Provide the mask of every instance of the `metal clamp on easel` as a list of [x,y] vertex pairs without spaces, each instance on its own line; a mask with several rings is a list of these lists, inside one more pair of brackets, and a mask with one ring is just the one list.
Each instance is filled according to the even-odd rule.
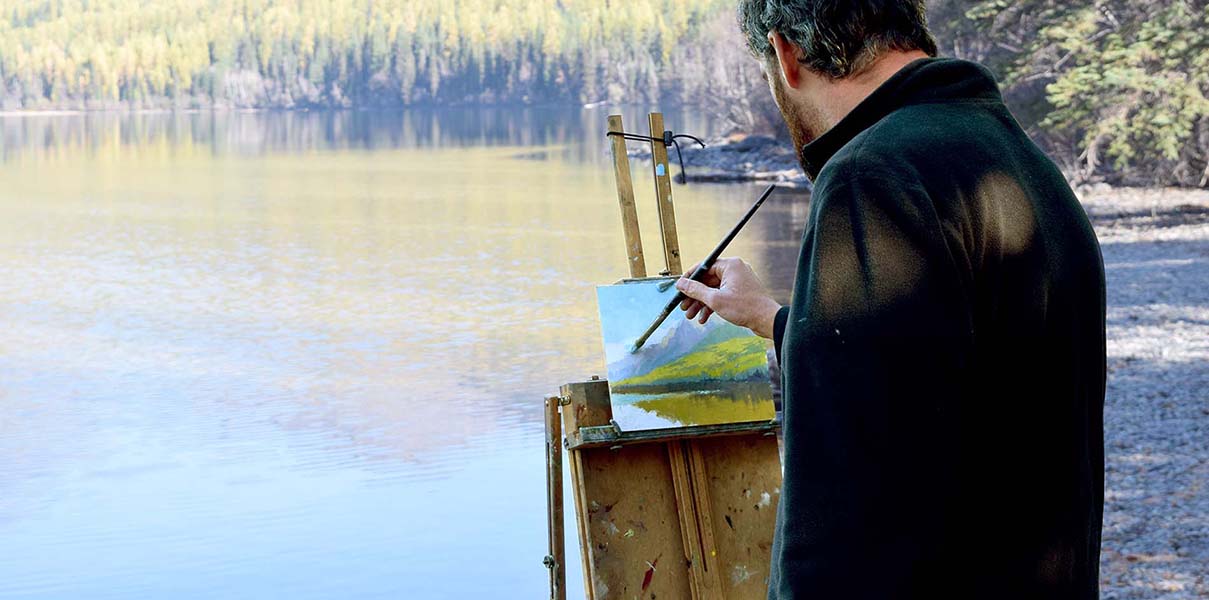
[[670,130],[665,130],[661,137],[646,136],[619,131],[609,131],[606,135],[610,137],[619,137],[625,140],[648,142],[655,144],[662,144],[665,150],[670,146],[675,148],[681,172],[680,179],[681,184],[687,183],[687,171],[684,163],[682,151],[679,145],[679,139],[684,138],[692,140],[702,148],[707,146],[701,139],[689,134],[677,134]]
[[[565,551],[562,471],[563,449],[567,449],[586,594],[590,600],[613,598],[738,599],[765,598],[781,473],[775,421],[705,425],[645,431],[620,431],[613,422],[608,382],[594,377],[588,381],[564,384],[559,395],[545,398],[545,412],[549,553],[543,561],[550,570],[551,599],[565,600]],[[608,121],[630,279],[647,277],[621,116],[611,115]],[[652,163],[666,273],[683,273],[675,224],[666,143],[652,143]],[[661,113],[649,114],[650,141],[663,141],[665,131]]]

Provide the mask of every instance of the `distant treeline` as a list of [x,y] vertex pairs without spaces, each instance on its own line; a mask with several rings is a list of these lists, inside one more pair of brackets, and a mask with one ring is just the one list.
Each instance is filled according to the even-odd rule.
[[444,103],[589,102],[604,100],[658,101],[675,94],[670,57],[677,46],[694,35],[705,20],[732,6],[729,0],[237,0],[0,0],[0,72],[4,81],[3,101],[7,108],[214,105],[246,107],[367,106]]
[[[772,132],[780,125],[754,62],[744,53],[734,22],[734,0],[251,0],[0,0],[0,106],[8,109],[192,107],[384,107],[423,104],[653,102],[699,106],[742,132]],[[1209,8],[1204,0],[1082,0],[930,0],[930,18],[944,54],[982,61],[999,75],[1010,104],[1024,126],[1078,180],[1106,179],[1115,183],[1209,185]]]

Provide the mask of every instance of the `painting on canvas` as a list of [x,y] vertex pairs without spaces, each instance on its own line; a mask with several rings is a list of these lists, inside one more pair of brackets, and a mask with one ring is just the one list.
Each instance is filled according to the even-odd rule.
[[774,417],[765,341],[746,329],[732,324],[715,315],[704,325],[688,319],[678,310],[668,317],[638,352],[631,353],[632,344],[650,325],[677,290],[665,283],[674,279],[645,280],[598,287],[597,291],[614,420],[623,431],[768,420]]

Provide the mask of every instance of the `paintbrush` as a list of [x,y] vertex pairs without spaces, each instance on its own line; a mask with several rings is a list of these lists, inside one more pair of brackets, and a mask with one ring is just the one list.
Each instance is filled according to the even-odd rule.
[[[747,212],[706,258],[699,265],[687,278],[697,281],[702,281],[722,253],[776,188],[774,184],[768,186]],[[630,349],[630,353],[636,353],[674,310],[687,297],[683,292],[679,292],[670,300],[656,319],[634,343]],[[659,286],[660,291],[664,291],[676,281],[672,280]]]

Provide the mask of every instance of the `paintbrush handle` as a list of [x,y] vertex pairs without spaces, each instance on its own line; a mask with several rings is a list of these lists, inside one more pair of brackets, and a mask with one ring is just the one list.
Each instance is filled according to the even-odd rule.
[[771,184],[764,191],[755,203],[751,206],[747,212],[725,237],[720,242],[693,273],[689,278],[699,281],[709,270],[737,235],[754,215],[760,207],[776,188],[776,184]]
[[[728,234],[687,278],[701,282],[709,272],[716,261],[764,202],[776,188],[775,183],[768,186],[758,199]],[[678,291],[666,305],[659,316],[636,341],[631,348],[631,352],[635,352],[644,345],[647,340],[654,332],[672,313],[678,305],[688,297],[682,292]]]
[[[727,235],[687,278],[701,282],[709,272],[720,256],[760,207],[776,188],[776,184],[770,184],[735,226]],[[660,286],[661,292],[672,286],[675,281],[670,281]],[[670,306],[676,304],[684,299],[683,294],[668,305]]]

